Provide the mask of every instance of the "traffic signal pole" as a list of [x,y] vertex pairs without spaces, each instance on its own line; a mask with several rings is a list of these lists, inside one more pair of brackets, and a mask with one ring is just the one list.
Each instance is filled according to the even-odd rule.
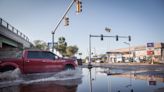
[[54,30],[53,32],[52,30],[52,52],[54,52],[54,35],[57,29],[66,15],[69,11],[74,3],[75,2],[78,0],[72,0],[72,1],[66,10],[62,17],[57,24]]
[[116,40],[117,42],[119,38],[128,38],[130,42],[131,40],[131,36],[117,36],[119,35],[113,36],[105,36],[102,34],[100,35],[89,35],[89,61],[88,68],[91,69],[92,67],[92,63],[91,65],[92,60],[91,55],[91,38],[94,37],[100,37],[101,39],[102,41],[104,36],[105,37],[116,38]]
[[92,35],[89,35],[89,63],[88,68],[92,68],[91,63],[91,39]]

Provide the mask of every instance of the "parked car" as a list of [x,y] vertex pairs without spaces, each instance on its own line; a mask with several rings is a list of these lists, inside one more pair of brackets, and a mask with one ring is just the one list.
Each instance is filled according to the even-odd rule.
[[0,61],[0,72],[3,72],[16,69],[17,68],[19,68],[22,74],[39,73],[52,72],[56,72],[61,71],[67,69],[74,69],[78,66],[77,65],[74,61],[76,60],[72,59],[67,59],[61,58],[53,53],[49,51],[33,50],[24,50],[21,55],[18,55],[21,57],[9,58],[1,58]]
[[129,57],[128,59],[127,57],[124,61],[125,63],[129,63],[130,61]]
[[123,62],[123,56],[120,54],[119,53],[116,57],[116,62],[118,63],[119,62]]
[[104,63],[104,61],[103,60],[99,60],[99,59],[94,62],[99,63]]
[[83,65],[83,61],[80,57],[80,59],[77,59],[78,65]]
[[140,60],[137,56],[136,58],[135,56],[134,61],[139,63],[140,61]]

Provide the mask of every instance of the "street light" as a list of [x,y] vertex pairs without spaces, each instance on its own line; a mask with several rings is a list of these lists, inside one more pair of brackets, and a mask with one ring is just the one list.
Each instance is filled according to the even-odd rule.
[[107,27],[105,29],[106,32],[111,32],[112,29]]
[[130,47],[130,43],[124,42],[123,43],[128,45],[129,47],[129,61],[130,59],[130,53],[131,55]]

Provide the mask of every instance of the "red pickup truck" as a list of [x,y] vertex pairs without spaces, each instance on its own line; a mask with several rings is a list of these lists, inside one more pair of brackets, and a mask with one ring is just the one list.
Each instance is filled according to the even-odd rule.
[[13,58],[13,57],[0,59],[0,72],[2,72],[17,69],[15,68],[19,68],[20,69],[22,74],[39,73],[52,72],[56,72],[61,71],[67,69],[74,69],[78,66],[77,65],[75,61],[76,60],[71,59],[67,59],[61,58],[56,55],[53,53],[49,51],[32,50],[25,50],[20,53],[20,52],[15,53],[15,55],[18,54],[17,56],[18,56],[17,58]]

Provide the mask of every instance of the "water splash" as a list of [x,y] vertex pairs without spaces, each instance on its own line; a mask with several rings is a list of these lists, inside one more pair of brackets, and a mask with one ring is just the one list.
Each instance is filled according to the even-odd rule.
[[30,84],[42,82],[55,82],[56,84],[65,85],[72,85],[81,83],[82,73],[82,72],[81,68],[77,68],[74,70],[67,70],[56,73],[47,73],[33,74],[32,77],[27,75],[23,75],[22,77],[20,70],[18,68],[12,71],[8,71],[3,73],[0,73],[0,88],[6,87],[9,86],[17,85],[22,84]]
[[1,81],[10,80],[15,80],[21,77],[20,76],[21,73],[19,68],[14,69],[16,70],[5,71],[7,72],[0,73],[0,79]]
[[15,70],[5,71],[7,72],[0,73],[0,88],[6,87],[9,86],[17,85],[21,83],[22,82],[20,69],[16,68]]
[[65,81],[69,80],[78,79],[82,78],[82,70],[79,68],[74,69],[76,70],[66,70],[55,74],[49,77],[45,78],[38,79],[26,81],[22,82],[25,84],[28,84],[40,82],[51,81]]

